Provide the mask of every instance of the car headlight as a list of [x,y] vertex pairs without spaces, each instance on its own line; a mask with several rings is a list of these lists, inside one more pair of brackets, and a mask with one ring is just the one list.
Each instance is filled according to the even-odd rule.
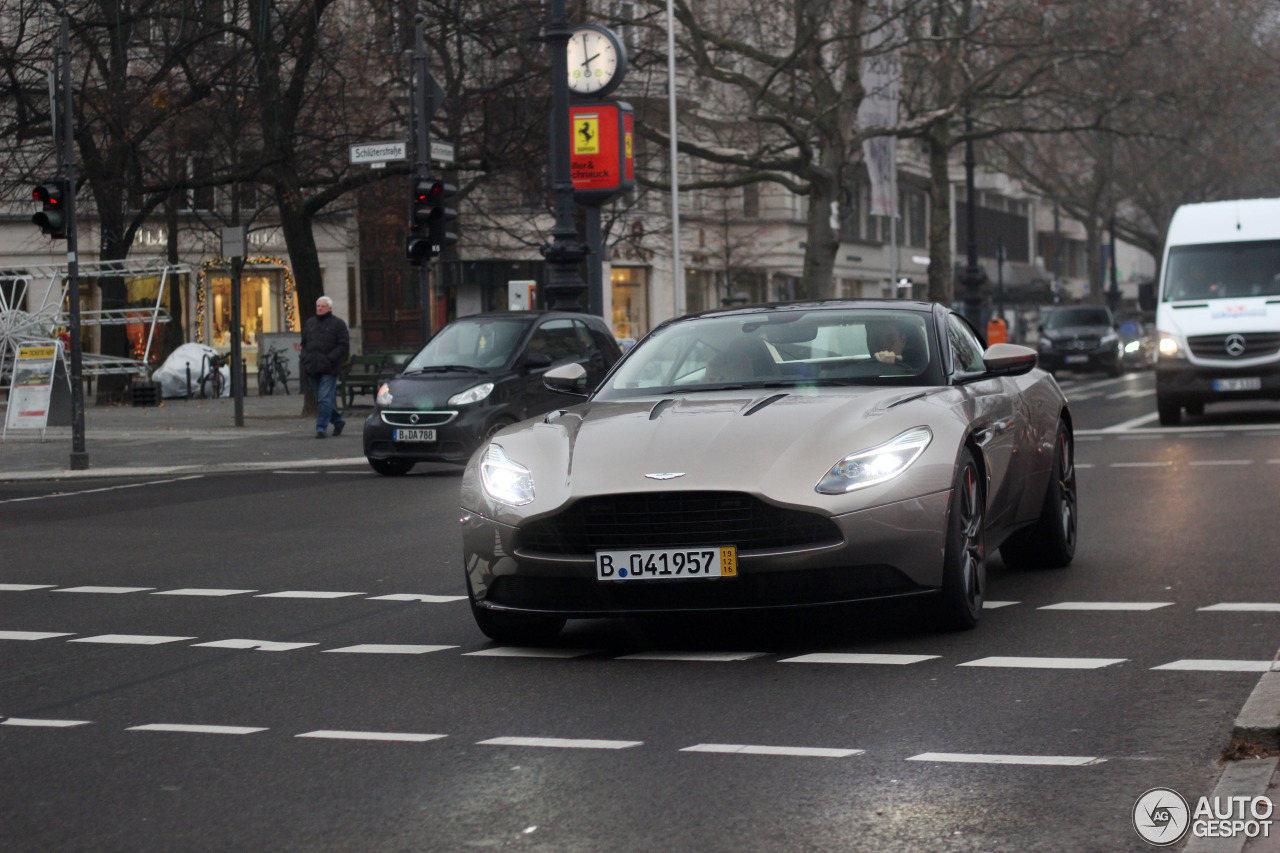
[[459,406],[477,403],[486,399],[490,394],[495,386],[491,381],[474,386],[467,390],[454,395],[448,399],[448,404],[452,406]]
[[1042,351],[1051,351],[1053,348],[1053,342],[1051,338],[1041,337],[1038,342],[1038,349]]
[[531,472],[525,467],[509,459],[500,445],[490,444],[486,450],[480,463],[480,474],[484,491],[491,497],[500,502],[516,506],[526,505],[534,499],[534,486]]
[[834,465],[814,488],[820,494],[837,495],[885,482],[901,474],[919,457],[931,441],[933,432],[926,426],[918,426],[902,433],[886,443],[845,457]]
[[1141,341],[1136,339],[1127,343],[1124,347],[1124,351],[1127,353],[1134,353],[1139,351],[1141,347]]
[[391,405],[393,401],[393,397],[389,385],[384,383],[379,389],[374,400],[378,406],[386,407]]
[[1172,335],[1162,331],[1159,336],[1158,350],[1161,357],[1168,358],[1185,358],[1185,354],[1177,339]]

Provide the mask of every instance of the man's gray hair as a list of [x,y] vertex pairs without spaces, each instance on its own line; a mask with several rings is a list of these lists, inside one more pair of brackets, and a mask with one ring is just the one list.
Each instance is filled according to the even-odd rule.
[[333,301],[330,297],[326,296],[321,296],[316,300],[317,304],[323,303],[327,305],[331,308],[333,307]]

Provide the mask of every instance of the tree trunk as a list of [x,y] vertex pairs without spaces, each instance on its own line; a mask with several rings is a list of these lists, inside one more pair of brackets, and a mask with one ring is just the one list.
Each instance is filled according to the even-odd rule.
[[929,186],[929,237],[928,300],[950,306],[954,298],[954,268],[951,251],[951,190],[949,170],[950,135],[946,125],[940,124],[931,131],[926,138],[929,150],[930,179]]
[[[300,195],[297,190],[287,190],[277,187],[277,198],[282,230],[290,260],[298,297],[299,321],[305,323],[306,319],[314,316],[314,307],[317,299],[324,294],[324,285],[310,215],[301,203]],[[303,416],[316,414],[316,402],[309,383],[304,376],[300,376],[300,383],[303,394]]]
[[837,295],[834,285],[834,264],[839,245],[838,235],[831,225],[831,215],[832,205],[837,202],[837,185],[834,180],[818,179],[810,183],[809,207],[807,221],[803,273],[795,298],[803,300],[829,298]]
[[1105,284],[1102,266],[1102,230],[1101,221],[1098,217],[1090,216],[1084,222],[1086,230],[1086,259],[1090,289],[1087,301],[1098,304],[1105,304]]

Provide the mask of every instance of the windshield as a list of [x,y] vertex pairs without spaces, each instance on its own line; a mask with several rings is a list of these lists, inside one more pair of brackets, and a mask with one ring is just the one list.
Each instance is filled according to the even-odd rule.
[[1082,308],[1068,308],[1058,309],[1050,313],[1044,325],[1048,329],[1058,329],[1082,326],[1111,326],[1111,317],[1105,308],[1080,307]]
[[1170,248],[1163,292],[1164,301],[1200,300],[1280,295],[1280,241],[1267,241],[1179,246]]
[[527,317],[497,319],[459,320],[446,326],[406,365],[405,372],[419,372],[435,368],[456,367],[491,369],[500,367],[507,362],[531,321]]
[[825,309],[812,311],[791,310],[748,313],[680,321],[656,330],[632,350],[596,397],[605,400],[658,394],[733,389],[836,385],[933,385],[942,382],[925,315],[917,312]]

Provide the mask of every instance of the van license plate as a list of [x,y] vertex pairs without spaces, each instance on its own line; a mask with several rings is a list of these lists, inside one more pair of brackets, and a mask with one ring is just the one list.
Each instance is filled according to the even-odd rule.
[[1257,377],[1245,377],[1243,378],[1231,378],[1214,380],[1212,388],[1216,391],[1230,392],[1237,391],[1253,391],[1262,389],[1261,378]]
[[432,442],[436,441],[436,430],[419,428],[417,429],[395,429],[393,432],[393,440],[400,442]]

